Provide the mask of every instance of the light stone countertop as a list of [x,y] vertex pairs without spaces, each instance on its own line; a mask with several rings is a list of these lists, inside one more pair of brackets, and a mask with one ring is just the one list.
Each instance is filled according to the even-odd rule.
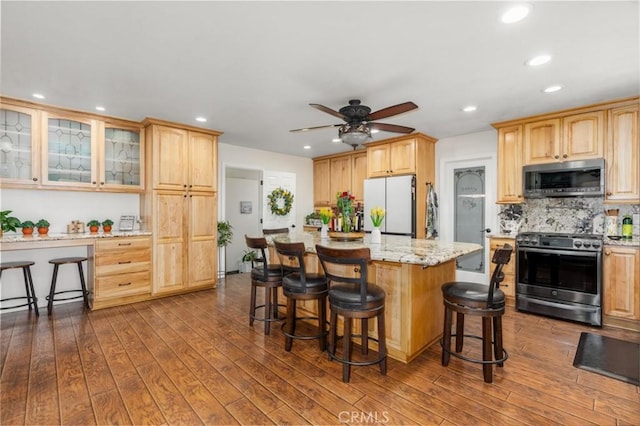
[[369,247],[371,254],[371,260],[416,264],[426,267],[440,264],[466,254],[474,252],[483,248],[479,244],[419,239],[414,239],[404,236],[382,235],[381,244],[370,243],[370,234],[365,234],[364,240],[348,241],[340,241],[329,238],[321,240],[319,233],[293,232],[295,233],[275,235],[267,240],[276,239],[283,242],[304,242],[308,252],[315,253],[315,245],[319,244],[328,247],[339,249]]
[[622,238],[618,240],[613,240],[605,236],[604,239],[604,245],[615,246],[640,247],[640,237],[638,236],[634,236],[630,239],[626,239]]
[[73,246],[74,245],[91,245],[96,239],[126,237],[145,236],[151,236],[151,231],[143,231],[135,230],[133,231],[113,231],[109,233],[97,232],[99,233],[50,233],[43,236],[37,235],[37,231],[33,236],[24,236],[20,233],[3,234],[3,236],[0,240],[0,250],[14,250],[38,248]]

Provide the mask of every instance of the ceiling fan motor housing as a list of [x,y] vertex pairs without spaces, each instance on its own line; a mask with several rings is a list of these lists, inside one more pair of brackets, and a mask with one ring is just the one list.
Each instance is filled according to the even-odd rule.
[[349,101],[349,105],[341,108],[339,112],[346,117],[349,123],[354,124],[362,122],[371,113],[371,108],[365,105],[361,105],[359,100],[355,99]]

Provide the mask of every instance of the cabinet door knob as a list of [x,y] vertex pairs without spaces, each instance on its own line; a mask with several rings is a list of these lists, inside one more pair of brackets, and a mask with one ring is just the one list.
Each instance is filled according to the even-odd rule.
[[35,177],[31,179],[35,182],[39,181],[38,180],[38,179],[39,178]]
[[613,194],[611,192],[607,192],[606,194],[607,196],[611,196]]
[[605,250],[604,253],[607,257],[608,256],[611,254],[611,251],[609,250]]
[[183,187],[186,188],[187,188],[187,184],[184,184]]
[[555,155],[554,157],[555,159],[559,159],[559,155]]
[[100,185],[105,185],[105,182],[100,182]]
[[92,181],[92,184],[95,185],[98,183],[96,181]]
[[567,154],[563,154],[563,158],[567,158],[569,156]]

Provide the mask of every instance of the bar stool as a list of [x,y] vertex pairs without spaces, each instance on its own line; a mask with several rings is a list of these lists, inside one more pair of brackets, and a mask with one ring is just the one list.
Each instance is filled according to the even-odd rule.
[[[46,298],[48,301],[47,309],[48,311],[48,315],[51,315],[54,301],[72,300],[74,299],[83,298],[86,309],[90,308],[88,297],[89,292],[87,291],[84,276],[82,265],[82,262],[87,261],[87,257],[66,257],[64,258],[58,258],[50,260],[49,263],[54,265],[54,267],[49,294]],[[58,272],[59,267],[66,264],[76,264],[78,268],[81,287],[81,289],[73,290],[68,290],[56,292],[56,288]],[[67,293],[75,293],[81,291],[80,295],[58,298],[54,297],[57,295]]]
[[0,302],[14,300],[19,300],[26,299],[27,303],[25,304],[2,307],[0,309],[8,309],[28,306],[29,311],[31,311],[33,306],[36,316],[39,316],[39,312],[30,267],[36,263],[32,261],[15,261],[11,262],[4,262],[0,264],[0,278],[2,275],[3,271],[13,269],[22,269],[26,296],[21,296],[1,299]]
[[[501,318],[505,311],[505,295],[499,288],[499,284],[504,278],[502,271],[503,266],[509,262],[513,249],[510,245],[506,244],[502,248],[498,248],[495,252],[492,261],[496,266],[488,286],[482,284],[466,282],[449,282],[442,285],[445,312],[443,337],[440,341],[442,348],[442,365],[447,367],[451,355],[470,362],[482,364],[484,381],[491,384],[493,378],[492,364],[502,367],[504,362],[508,357],[508,353],[503,347],[502,324]],[[482,340],[482,359],[469,358],[459,353],[463,350],[463,337],[468,337]],[[465,315],[480,316],[482,320],[482,336],[464,334],[464,327]],[[452,312],[456,312],[456,334],[451,334],[452,320]],[[452,336],[456,337],[455,353],[450,350]],[[492,357],[492,343],[495,358]]]
[[[326,325],[326,299],[328,290],[326,277],[320,274],[307,273],[304,260],[305,246],[303,242],[289,243],[274,241],[276,249],[281,258],[282,269],[288,272],[283,277],[283,293],[287,298],[287,308],[286,321],[282,327],[285,338],[285,351],[291,351],[293,339],[300,339],[304,340],[319,339],[320,351],[326,350],[326,337],[328,333]],[[317,317],[296,317],[297,300],[317,300]],[[318,320],[318,334],[295,334],[296,321],[305,319]],[[284,265],[284,256],[288,258],[294,265]]]
[[[367,282],[367,268],[370,258],[370,252],[369,248],[343,249],[333,249],[316,244],[316,251],[329,285],[328,297],[331,311],[328,355],[330,360],[337,360],[343,364],[343,382],[349,382],[351,365],[364,366],[379,364],[382,375],[386,375],[387,367],[387,356],[384,314],[385,306],[385,292],[381,287]],[[368,343],[370,339],[378,342],[378,353],[376,358],[357,361],[352,358],[352,337],[361,337],[361,352],[364,357],[368,354]],[[342,357],[335,356],[337,336],[337,315],[343,316],[344,321],[343,350]],[[368,318],[377,318],[378,339],[368,336]],[[361,319],[361,335],[352,335],[352,319]]]
[[[269,335],[271,322],[285,320],[278,317],[278,306],[286,307],[278,304],[278,288],[282,286],[282,267],[278,264],[269,264],[266,254],[267,244],[265,237],[249,237],[245,235],[246,244],[248,248],[260,251],[262,261],[259,265],[252,268],[251,275],[251,294],[249,315],[250,319],[249,323],[252,327],[255,320],[264,321],[264,331],[265,335]],[[265,291],[265,303],[262,305],[256,305],[256,297],[257,287],[262,287]],[[261,318],[256,316],[256,310],[264,308],[264,314]]]

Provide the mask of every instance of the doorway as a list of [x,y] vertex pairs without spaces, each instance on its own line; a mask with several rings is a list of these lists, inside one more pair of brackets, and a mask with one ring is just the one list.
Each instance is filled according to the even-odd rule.
[[440,200],[441,213],[440,218],[441,238],[445,240],[480,244],[484,248],[480,251],[456,258],[456,280],[487,284],[489,280],[489,242],[487,236],[495,226],[496,218],[495,192],[496,180],[496,159],[492,156],[470,159],[442,160],[440,182],[444,183]]

